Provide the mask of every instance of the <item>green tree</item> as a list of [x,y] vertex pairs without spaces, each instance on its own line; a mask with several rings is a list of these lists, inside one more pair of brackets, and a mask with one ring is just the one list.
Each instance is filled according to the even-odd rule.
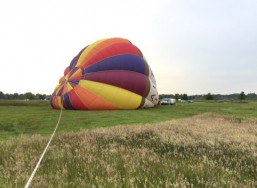
[[187,94],[183,94],[182,96],[182,100],[188,100],[188,95]]
[[29,92],[28,92],[24,94],[25,98],[31,100],[35,99],[35,95],[33,93]]
[[4,99],[5,98],[5,94],[1,91],[0,92],[0,99]]
[[13,99],[19,99],[19,94],[18,93],[14,93],[13,95]]
[[206,100],[213,100],[214,98],[214,96],[209,92],[205,97]]
[[45,94],[41,94],[37,93],[36,96],[36,98],[40,100],[44,100],[46,97],[46,95]]
[[175,98],[177,101],[180,97],[180,95],[179,94],[175,94]]
[[246,99],[246,96],[244,92],[242,90],[239,96],[239,99],[241,102]]

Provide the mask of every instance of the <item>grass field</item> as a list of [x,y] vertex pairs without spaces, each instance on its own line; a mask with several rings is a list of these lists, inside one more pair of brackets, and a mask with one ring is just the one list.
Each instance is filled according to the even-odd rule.
[[[155,108],[136,110],[106,111],[75,111],[67,110],[63,111],[61,122],[58,132],[60,133],[70,131],[79,131],[82,129],[90,129],[100,127],[108,127],[116,125],[142,124],[149,123],[155,123],[168,120],[182,118],[207,112],[220,114],[238,119],[257,119],[257,102],[251,102],[243,103],[235,102],[215,103],[198,102],[194,103],[179,103],[175,106],[159,106]],[[38,134],[43,135],[47,135],[51,134],[58,120],[60,110],[55,110],[51,108],[48,101],[0,101],[0,141],[5,140],[13,136]]]
[[[249,101],[244,103],[234,102],[214,103],[199,102],[191,103],[180,103],[175,106],[161,106],[151,109],[112,111],[63,111],[62,117],[57,134],[52,143],[32,183],[32,187],[257,187],[257,102]],[[54,110],[44,101],[40,102],[32,101],[0,101],[0,187],[24,187],[24,186],[47,142],[57,122],[60,112],[59,110]]]

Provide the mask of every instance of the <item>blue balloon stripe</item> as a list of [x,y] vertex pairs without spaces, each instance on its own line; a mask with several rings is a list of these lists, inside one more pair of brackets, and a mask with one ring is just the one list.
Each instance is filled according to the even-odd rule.
[[66,109],[74,109],[73,105],[72,105],[70,100],[69,95],[67,92],[64,96],[64,98],[63,105],[64,105]]
[[79,80],[69,80],[69,84],[73,87],[79,83]]
[[73,67],[75,67],[76,62],[77,64],[78,56],[77,56],[73,58],[69,66],[70,71]]
[[78,55],[73,58],[69,66],[70,69],[74,68],[76,65],[79,58],[82,53],[88,46],[87,46],[81,50],[78,54]]
[[109,70],[127,70],[136,72],[140,73],[145,74],[145,61],[140,57],[135,55],[127,54],[121,54],[123,55],[114,56],[110,57],[98,62],[83,70],[82,73],[83,75],[87,73],[94,72]]

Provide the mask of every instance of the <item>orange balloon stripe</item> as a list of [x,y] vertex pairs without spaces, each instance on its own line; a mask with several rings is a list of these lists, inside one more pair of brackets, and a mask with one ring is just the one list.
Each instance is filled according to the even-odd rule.
[[68,82],[63,86],[62,95],[61,93],[62,96],[68,92],[72,89],[72,85]]
[[81,68],[80,70],[79,68],[77,71],[71,74],[71,72],[67,75],[69,75],[69,80],[74,80],[76,78],[81,78],[82,72]]
[[67,69],[64,70],[64,75],[67,75],[68,74],[70,70],[69,66],[65,68]]
[[59,84],[60,84],[65,80],[65,76],[62,76],[59,80]]
[[113,40],[107,40],[103,41],[95,46],[92,50],[88,52],[88,53],[84,60],[83,58],[81,65],[80,63],[80,67],[86,68],[91,65],[105,58],[110,57],[114,55],[125,54],[130,54],[141,55],[141,52],[135,46],[131,46],[131,44],[128,40],[116,38]]
[[69,83],[66,83],[63,87],[62,93],[61,94],[62,96],[66,93],[68,92],[68,88],[67,84]]
[[83,104],[81,100],[77,99],[79,98],[77,94],[74,90],[71,90],[69,93],[69,98],[71,103],[74,109],[75,108],[77,110],[88,110],[88,108]]
[[141,56],[141,53],[136,47],[132,46],[128,46],[127,44],[121,43],[117,43],[119,44],[114,44],[103,49],[98,53],[97,53],[88,60],[87,61],[84,65],[83,68],[86,68],[94,64],[98,63],[98,62],[107,58],[110,58],[114,56],[122,55],[127,54],[131,54],[139,56]]
[[58,96],[54,96],[52,102],[54,103],[52,103],[54,107],[55,108],[60,109],[61,107],[59,101],[59,97]]
[[58,106],[56,104],[56,96],[53,96],[51,100],[51,103],[54,108],[58,108]]
[[55,91],[56,96],[57,95],[60,94],[61,89],[62,91],[63,85],[64,84],[59,84]]
[[[89,59],[97,53],[103,49],[114,44],[121,43],[125,43],[130,44],[130,42],[128,40],[119,38],[114,38],[113,40],[109,40],[107,39],[97,44],[93,49],[88,52],[87,57]],[[94,45],[94,44],[95,43],[91,44]]]
[[[95,110],[110,109],[110,110],[119,109],[108,102],[104,100],[98,96],[92,93],[84,88],[83,88],[78,85],[74,87],[74,91],[77,95],[79,100],[83,103],[86,108],[90,110]],[[89,101],[91,102],[88,102]]]
[[106,39],[102,39],[100,40],[99,40],[83,49],[79,54],[77,58],[76,63],[74,66],[75,67],[81,67],[82,61],[87,57],[88,53],[90,53],[97,45],[103,41],[107,40]]
[[83,62],[84,65],[86,65],[87,60],[89,60],[94,56],[100,52],[104,49],[109,47],[110,46],[114,44],[121,43],[130,43],[126,40],[122,39],[114,39],[113,41],[107,40],[104,41],[98,44],[94,49],[95,50],[91,50],[88,54],[86,58]]

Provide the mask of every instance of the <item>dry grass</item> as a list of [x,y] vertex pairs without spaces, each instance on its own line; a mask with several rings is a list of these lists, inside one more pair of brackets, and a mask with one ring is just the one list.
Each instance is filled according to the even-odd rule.
[[[209,114],[204,114],[189,118],[164,122],[152,125],[121,126],[109,128],[101,128],[83,132],[58,135],[53,141],[32,183],[32,187],[257,187],[257,122],[236,119]],[[47,142],[48,138],[35,135],[31,137],[24,136],[20,138],[9,140],[0,144],[0,187],[23,187],[26,182]]]

